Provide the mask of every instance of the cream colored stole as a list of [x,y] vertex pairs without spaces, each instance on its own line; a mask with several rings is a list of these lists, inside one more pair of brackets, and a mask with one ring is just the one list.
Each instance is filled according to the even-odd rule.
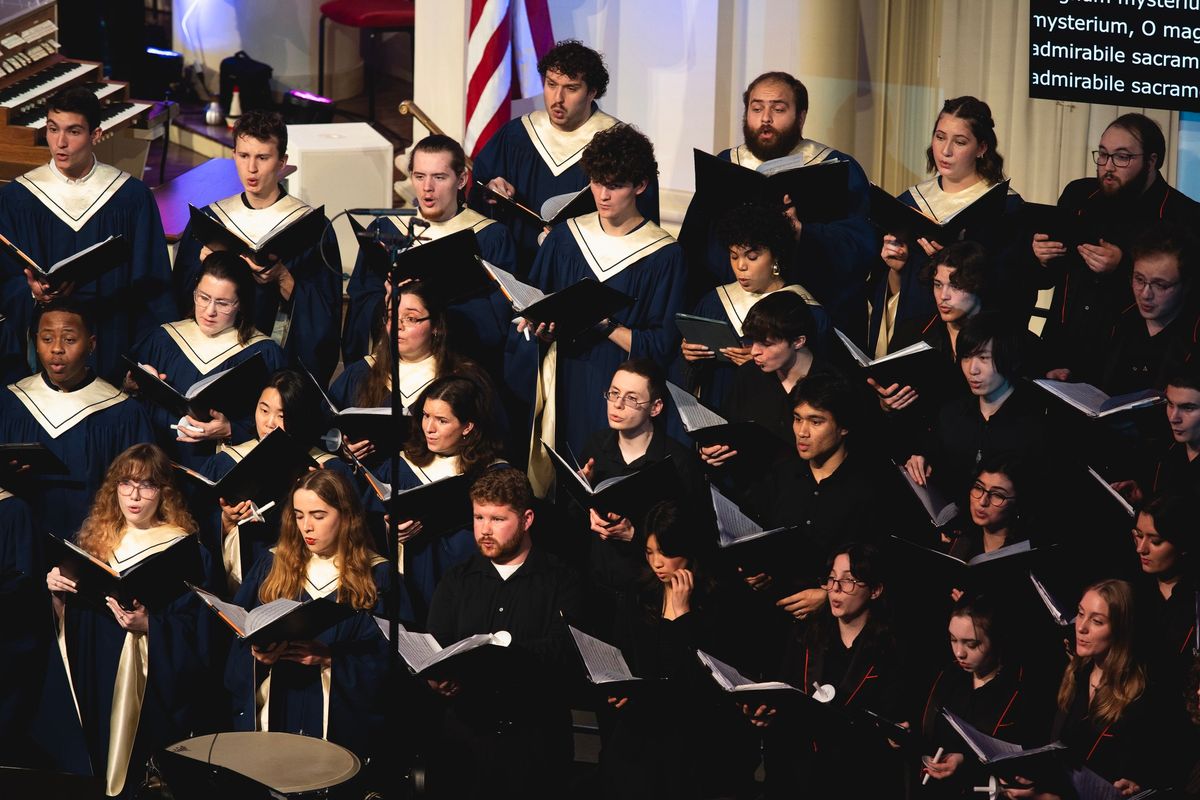
[[16,179],[55,216],[74,231],[79,232],[90,220],[115,194],[131,176],[115,167],[96,161],[91,172],[81,180],[69,182],[52,163],[33,169]]
[[231,327],[214,336],[209,336],[202,331],[193,318],[177,322],[165,323],[161,326],[186,358],[202,375],[206,375],[226,360],[241,352],[251,345],[268,339],[265,335],[256,332],[244,346],[239,342],[237,328]]
[[411,236],[415,231],[412,247],[443,238],[457,232],[469,229],[477,233],[496,222],[469,208],[464,207],[448,220],[440,221],[428,220],[418,211],[418,217],[426,223],[427,227],[417,225],[415,229],[402,217],[396,217],[391,220],[405,236]]
[[[660,227],[649,220],[635,230],[623,236],[614,236],[603,231],[598,212],[594,212],[567,220],[568,229],[588,266],[598,281],[605,282],[640,262],[644,258],[675,242],[674,238]],[[540,364],[535,392],[534,423],[531,433],[528,475],[535,493],[540,499],[548,496],[554,481],[553,465],[539,443],[544,442],[552,448],[556,447],[556,410],[557,342],[552,342]]]
[[128,399],[126,395],[102,379],[97,378],[87,385],[70,392],[63,392],[50,387],[40,373],[27,377],[7,387],[11,391],[51,438],[56,438],[93,414],[111,407]]
[[[438,377],[436,359],[431,355],[418,362],[400,362],[400,394],[405,416],[410,416],[410,407],[419,397],[426,387]],[[374,366],[376,359],[374,355],[368,355],[364,359],[370,367]],[[386,382],[388,389],[391,389],[390,374]]]
[[[833,151],[831,147],[809,139],[802,139],[785,158],[800,155],[804,157],[804,165],[819,163],[830,157]],[[764,162],[752,153],[744,143],[730,151],[730,160],[734,163],[752,169],[757,169]]]
[[747,292],[739,282],[735,281],[729,284],[718,286],[716,290],[717,296],[730,322],[739,336],[743,336],[743,323],[751,307],[764,297],[779,291],[785,291],[793,293],[803,298],[809,306],[818,306],[822,305],[805,288],[798,284],[787,285],[771,292],[759,293]]
[[567,133],[554,127],[547,112],[542,108],[522,117],[521,122],[533,147],[553,176],[560,175],[580,160],[583,151],[597,133],[617,124],[617,119],[597,109],[579,128]]
[[[138,726],[148,675],[148,634],[126,632],[118,663],[109,726],[109,744],[106,767],[106,793],[110,796],[118,795],[123,790]],[[124,571],[150,556],[163,551],[188,534],[175,526],[162,525],[146,530],[127,529],[109,559],[110,566],[119,571]],[[76,708],[79,714],[78,700],[74,696],[74,690],[67,650],[65,624],[59,624],[58,641]]]
[[948,193],[943,190],[938,175],[911,187],[907,190],[920,211],[936,221],[944,222],[983,196],[992,186],[985,179],[981,179],[971,186],[958,192]]

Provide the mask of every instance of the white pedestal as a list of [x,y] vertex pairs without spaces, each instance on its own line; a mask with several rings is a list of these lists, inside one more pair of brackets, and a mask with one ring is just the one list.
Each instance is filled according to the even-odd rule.
[[[288,191],[311,206],[324,206],[327,216],[332,218],[348,208],[359,207],[391,208],[392,202],[393,148],[390,142],[365,123],[288,125],[288,162],[298,170],[287,179]],[[347,218],[343,217],[335,222],[343,271],[347,277],[357,257],[358,246]]]

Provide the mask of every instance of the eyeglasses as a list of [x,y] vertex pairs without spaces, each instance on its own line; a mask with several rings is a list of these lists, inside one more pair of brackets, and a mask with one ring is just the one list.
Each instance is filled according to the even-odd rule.
[[132,496],[136,489],[140,496],[151,497],[157,496],[160,490],[160,486],[156,484],[144,481],[122,480],[117,483],[117,490],[120,495],[125,496]]
[[422,317],[410,316],[401,316],[398,321],[401,328],[409,328],[414,327],[418,324],[429,320],[429,316]]
[[972,498],[982,501],[986,498],[985,505],[994,505],[998,507],[1003,506],[1015,498],[1004,493],[988,489],[979,483],[975,483],[970,490],[970,494]]
[[1131,280],[1132,285],[1136,293],[1143,293],[1148,287],[1153,294],[1165,293],[1175,288],[1179,285],[1180,281],[1169,282],[1157,279],[1151,280],[1147,280],[1138,273],[1133,273]]
[[838,579],[831,576],[824,579],[820,585],[820,588],[830,593],[835,586],[843,593],[849,594],[854,592],[860,587],[864,587],[868,584],[862,581],[850,578]]
[[232,301],[225,299],[219,299],[213,298],[199,291],[194,291],[193,294],[194,301],[197,308],[206,309],[212,304],[219,314],[232,314],[238,306],[238,301]]
[[640,401],[634,394],[621,395],[620,392],[614,389],[610,389],[602,393],[602,395],[608,403],[612,404],[619,408],[624,407],[630,407],[636,409],[640,409],[650,404],[653,400]]
[[1100,150],[1091,151],[1095,165],[1104,166],[1110,159],[1116,167],[1127,167],[1134,158],[1144,155],[1143,153],[1131,153],[1123,151],[1112,153]]

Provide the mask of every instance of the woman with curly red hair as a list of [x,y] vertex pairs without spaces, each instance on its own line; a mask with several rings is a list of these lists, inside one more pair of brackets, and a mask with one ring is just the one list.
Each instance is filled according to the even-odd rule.
[[[147,758],[159,748],[188,736],[199,719],[208,684],[209,618],[193,595],[183,592],[172,601],[149,607],[136,598],[127,609],[110,596],[100,608],[88,603],[56,565],[45,577],[53,602],[62,672],[51,657],[45,697],[50,709],[40,715],[42,722],[53,722],[54,730],[34,730],[34,738],[44,731],[60,770],[104,776],[108,796],[131,797],[141,784]],[[194,536],[197,527],[175,482],[171,462],[158,446],[140,443],[122,452],[112,463],[75,540],[79,548],[121,573],[172,547],[194,547],[208,583],[212,581],[209,561]]]

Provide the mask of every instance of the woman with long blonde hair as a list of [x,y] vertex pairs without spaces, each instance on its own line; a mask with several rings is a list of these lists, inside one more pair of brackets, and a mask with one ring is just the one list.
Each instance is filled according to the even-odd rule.
[[1157,705],[1145,666],[1135,648],[1133,587],[1123,580],[1106,579],[1093,584],[1084,591],[1076,613],[1074,652],[1064,672],[1057,696],[1058,711],[1052,731],[1052,739],[1063,741],[1086,766],[1111,781],[1126,797],[1152,785],[1167,786],[1162,743],[1164,709]]
[[[109,596],[104,606],[93,606],[76,593],[76,583],[53,567],[45,581],[52,594],[62,672],[50,658],[49,689],[41,720],[53,726],[51,748],[62,770],[104,775],[108,796],[130,797],[139,789],[147,758],[157,749],[186,737],[198,724],[208,687],[209,617],[192,594],[182,590],[173,600],[137,598],[126,608]],[[138,444],[124,451],[112,463],[76,538],[77,546],[119,573],[171,548],[194,548],[198,573],[190,579],[211,584],[210,561],[196,542],[196,526],[175,483],[171,462],[156,444]]]
[[283,598],[301,601],[324,597],[349,606],[358,613],[310,640],[276,642],[260,648],[238,641],[232,647],[226,671],[226,685],[233,697],[235,727],[240,730],[271,730],[318,736],[366,754],[382,732],[384,682],[389,664],[387,644],[371,615],[383,615],[392,586],[387,560],[370,549],[362,507],[353,486],[344,475],[320,468],[299,477],[284,507],[278,544],[259,559],[242,584],[234,602],[248,609]]

